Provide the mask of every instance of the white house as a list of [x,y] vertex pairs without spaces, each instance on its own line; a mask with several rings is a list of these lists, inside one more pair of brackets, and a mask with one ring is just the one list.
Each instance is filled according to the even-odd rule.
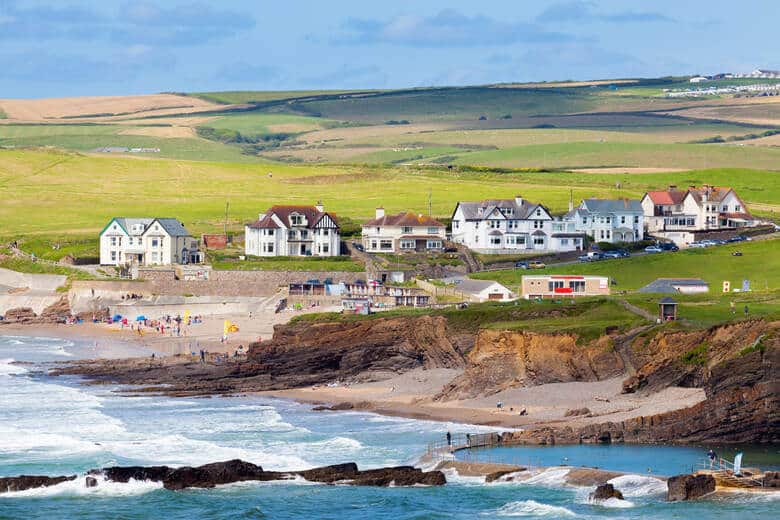
[[455,289],[464,293],[470,297],[471,301],[481,302],[490,301],[510,301],[516,299],[516,295],[510,290],[498,282],[489,280],[462,279],[455,282]]
[[694,241],[695,237],[693,233],[755,226],[760,223],[750,214],[744,203],[732,188],[705,185],[701,187],[690,186],[687,190],[678,190],[676,186],[670,186],[668,190],[646,192],[641,201],[645,219],[646,231],[650,234],[672,240],[681,245]]
[[340,255],[341,244],[339,227],[335,215],[325,212],[322,203],[315,206],[280,205],[271,207],[264,213],[259,215],[259,219],[245,227],[245,251],[247,255],[268,257],[283,256],[314,256],[327,257]]
[[502,199],[484,200],[480,202],[458,202],[452,217],[452,240],[478,252],[498,254],[529,252],[572,251],[583,249],[584,234],[577,232],[573,222],[556,220],[543,205],[530,202],[517,195],[514,199]]
[[446,237],[446,226],[429,216],[407,212],[403,212],[396,215],[385,215],[384,208],[377,208],[375,218],[362,224],[362,242],[366,252],[373,253],[384,252],[393,253],[442,251]]
[[632,242],[642,240],[644,233],[644,211],[640,200],[620,199],[598,199],[593,198],[583,200],[578,207],[566,214],[564,220],[573,222],[577,232],[584,232],[596,242],[608,242],[613,243]]
[[173,218],[132,218],[116,217],[111,220],[100,233],[100,264],[118,266],[135,264],[145,266],[195,263],[200,261],[200,256],[197,239],[193,238],[180,221]]

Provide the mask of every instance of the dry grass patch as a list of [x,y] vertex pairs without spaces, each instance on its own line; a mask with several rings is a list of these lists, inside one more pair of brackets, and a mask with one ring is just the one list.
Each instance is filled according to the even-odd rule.
[[378,125],[336,128],[312,132],[300,137],[300,139],[308,143],[347,141],[352,142],[355,140],[386,136],[412,134],[445,130],[458,127],[458,123],[439,123],[428,123],[401,125]]
[[182,113],[192,113],[225,107],[197,98],[167,94],[154,94],[152,95],[126,96],[107,96],[39,99],[0,99],[0,106],[10,120],[40,122],[54,119],[75,118],[82,120],[110,120],[120,117],[135,116],[166,115]]
[[141,126],[137,127],[130,127],[118,132],[119,135],[134,135],[167,138],[193,138],[197,137],[193,128],[186,126]]

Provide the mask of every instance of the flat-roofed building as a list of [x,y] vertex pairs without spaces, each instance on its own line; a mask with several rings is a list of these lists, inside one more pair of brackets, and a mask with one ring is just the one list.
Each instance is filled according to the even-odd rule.
[[566,297],[601,296],[610,294],[609,278],[602,276],[574,275],[528,275],[522,277],[521,288],[522,298],[528,299]]

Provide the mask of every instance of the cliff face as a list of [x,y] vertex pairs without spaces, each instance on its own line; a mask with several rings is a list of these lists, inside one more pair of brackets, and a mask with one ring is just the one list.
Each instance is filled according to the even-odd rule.
[[703,331],[659,333],[644,346],[640,337],[634,347],[640,355],[647,356],[647,363],[639,368],[636,378],[629,378],[624,385],[626,391],[649,392],[677,384],[697,385],[704,388],[707,399],[692,407],[655,415],[635,418],[626,421],[592,424],[578,428],[546,428],[518,433],[512,442],[536,444],[592,442],[648,442],[689,443],[715,440],[732,443],[780,443],[780,369],[780,324],[757,320],[726,325]]
[[462,399],[491,394],[516,386],[531,386],[559,382],[582,381],[594,381],[617,376],[623,373],[625,368],[621,358],[614,350],[611,337],[602,337],[597,341],[584,346],[576,344],[576,336],[564,334],[558,335],[548,335],[525,332],[482,330],[478,335],[473,349],[467,355],[465,373],[448,384],[436,398],[440,400]]
[[459,350],[467,350],[468,337],[452,336],[448,333],[446,319],[442,317],[421,316],[416,318],[397,318],[368,320],[345,323],[300,324],[277,326],[272,341],[250,345],[249,360],[258,370],[270,375],[275,381],[269,388],[288,388],[363,376],[368,376],[372,373],[402,372],[415,368],[456,368],[464,366],[464,360]]

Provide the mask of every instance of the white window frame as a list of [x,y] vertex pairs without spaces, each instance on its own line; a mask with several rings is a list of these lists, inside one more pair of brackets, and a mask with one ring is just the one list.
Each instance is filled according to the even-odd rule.
[[400,249],[407,250],[412,250],[416,248],[416,241],[413,239],[401,239],[399,245]]

